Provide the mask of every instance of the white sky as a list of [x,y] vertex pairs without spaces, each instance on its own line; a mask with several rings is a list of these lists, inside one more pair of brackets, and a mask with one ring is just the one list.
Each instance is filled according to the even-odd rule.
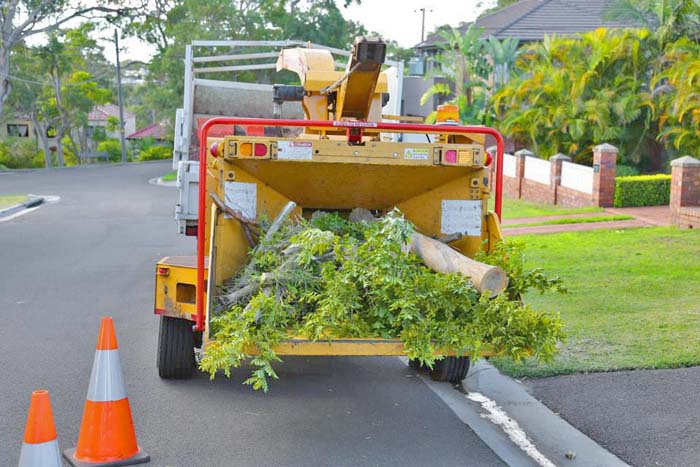
[[344,9],[342,0],[335,0],[346,18],[361,22],[368,30],[381,34],[383,38],[397,41],[401,47],[412,47],[421,41],[421,16],[420,8],[426,8],[426,20],[425,31],[426,36],[438,26],[445,24],[456,26],[461,22],[469,22],[474,20],[480,12],[496,3],[494,0],[362,0],[360,5],[354,4]]

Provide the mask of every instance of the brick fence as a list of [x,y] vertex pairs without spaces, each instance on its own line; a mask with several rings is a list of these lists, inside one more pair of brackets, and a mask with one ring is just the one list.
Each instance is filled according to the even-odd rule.
[[[505,154],[503,167],[504,191],[505,196],[534,202],[561,205],[568,207],[577,207],[594,206],[611,207],[614,199],[616,164],[618,149],[609,144],[602,144],[595,147],[593,153],[593,167],[572,163],[571,158],[563,154],[558,154],[547,160],[537,158],[533,153],[526,149],[519,150],[513,155]],[[487,150],[492,154],[496,153],[495,147],[491,147]],[[495,171],[495,164],[492,164],[492,178]]]
[[684,228],[700,227],[700,160],[694,158],[689,156],[685,156],[671,161],[672,173],[670,201],[672,220],[674,224]]

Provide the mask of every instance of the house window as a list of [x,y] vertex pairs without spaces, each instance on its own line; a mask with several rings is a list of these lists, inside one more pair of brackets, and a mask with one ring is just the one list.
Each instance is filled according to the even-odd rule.
[[7,132],[8,136],[15,137],[29,137],[29,124],[7,124]]

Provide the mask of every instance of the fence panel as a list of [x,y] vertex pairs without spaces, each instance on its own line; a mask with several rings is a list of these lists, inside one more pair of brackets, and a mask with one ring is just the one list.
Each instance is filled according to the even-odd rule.
[[564,161],[562,163],[561,178],[561,185],[588,194],[592,194],[593,190],[593,183],[594,173],[592,168],[578,164]]
[[503,175],[515,178],[516,176],[516,162],[517,158],[515,156],[508,154],[504,154],[503,167]]
[[547,185],[551,184],[550,183],[551,172],[550,161],[539,159],[534,157],[526,157],[525,159],[524,178]]

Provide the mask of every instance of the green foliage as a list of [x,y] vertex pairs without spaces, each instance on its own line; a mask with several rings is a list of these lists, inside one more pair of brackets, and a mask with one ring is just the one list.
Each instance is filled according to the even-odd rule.
[[[487,40],[480,38],[484,30],[471,25],[462,33],[455,28],[444,29],[438,33],[444,40],[439,43],[439,53],[435,59],[438,70],[436,74],[445,78],[447,82],[438,82],[432,85],[421,98],[421,104],[425,104],[434,95],[451,96],[450,103],[456,104],[460,111],[460,118],[462,122],[490,124],[495,116],[488,103],[491,93],[510,79],[517,51],[518,41],[514,39],[507,39],[500,41],[492,37]],[[427,119],[431,122],[434,118],[434,114]]]
[[[314,340],[342,337],[400,338],[409,357],[429,366],[442,357],[438,349],[447,348],[476,357],[484,350],[494,348],[502,355],[518,360],[532,355],[543,360],[551,359],[556,352],[556,345],[564,336],[558,317],[534,311],[520,301],[519,294],[530,288],[541,290],[564,290],[559,280],[546,278],[539,270],[528,271],[523,265],[518,245],[499,247],[494,255],[486,257],[506,267],[512,282],[508,292],[489,300],[487,294],[480,295],[466,278],[458,274],[440,274],[430,271],[416,256],[404,253],[405,244],[415,228],[395,210],[378,222],[351,223],[334,214],[322,214],[309,223],[289,224],[269,242],[264,241],[251,251],[251,264],[235,279],[240,284],[259,286],[247,304],[237,304],[212,319],[213,340],[207,347],[200,366],[213,377],[219,369],[230,377],[230,369],[249,359],[255,369],[246,383],[257,389],[267,390],[267,379],[277,377],[271,364],[279,359],[273,347],[289,335],[302,335]],[[260,354],[253,357],[250,350],[257,348]]]
[[618,164],[616,167],[616,176],[619,177],[631,176],[635,176],[640,174],[639,169],[633,166],[626,165],[622,164]]
[[141,161],[146,161],[167,159],[172,158],[173,151],[172,147],[168,146],[158,145],[154,145],[146,148],[140,151],[137,158]]
[[529,45],[524,48],[516,65],[520,75],[505,85],[494,97],[493,104],[504,116],[502,127],[505,133],[531,146],[538,155],[549,157],[559,152],[571,155],[576,162],[590,162],[592,147],[602,142],[613,141],[619,145],[621,161],[639,161],[643,151],[641,144],[647,136],[651,112],[645,78],[648,58],[645,53],[650,33],[645,30],[613,30],[599,29],[573,38],[545,37],[543,42]]
[[[109,161],[113,162],[117,162],[121,161],[121,144],[120,140],[116,139],[107,139],[100,142],[97,146],[97,152],[107,152]],[[127,158],[131,159],[131,152],[127,146]]]
[[43,166],[43,162],[40,158],[38,162],[36,157],[38,152],[37,143],[34,138],[9,138],[0,142],[0,164],[10,169],[38,168]]
[[653,83],[659,86],[659,121],[660,139],[671,142],[674,146],[682,154],[700,155],[700,45],[686,38],[682,38],[667,47],[665,56],[666,68],[654,78]]
[[615,183],[614,207],[646,206],[667,205],[670,200],[671,175],[659,174],[656,175],[646,175],[636,176],[616,177]]

